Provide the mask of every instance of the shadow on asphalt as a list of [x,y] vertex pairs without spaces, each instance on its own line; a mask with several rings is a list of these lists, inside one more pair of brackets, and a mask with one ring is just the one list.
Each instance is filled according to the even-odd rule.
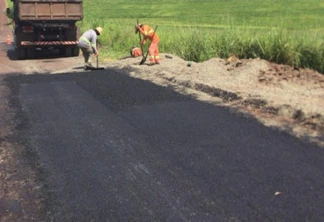
[[[48,83],[53,82],[59,82],[72,81],[76,83],[95,98],[112,110],[116,111],[120,111],[130,106],[163,102],[184,101],[195,100],[197,104],[203,102],[196,101],[197,97],[195,94],[187,95],[186,96],[175,91],[175,89],[171,86],[165,87],[157,85],[152,82],[130,77],[130,76],[112,68],[103,70],[96,70],[87,72],[83,71],[83,66],[74,67],[75,70],[82,70],[82,72],[76,72],[60,74],[34,74],[24,75],[20,74],[8,75],[5,81],[9,84],[14,96],[16,94],[20,84],[30,84],[44,82]],[[238,115],[244,115],[253,121],[259,122],[251,116],[246,116],[249,114],[237,114]],[[218,107],[218,109],[225,109],[231,112],[236,110],[225,107]],[[310,140],[306,135],[304,139],[308,144]],[[52,62],[50,59],[48,62]]]
[[[154,103],[157,103],[162,101],[187,100],[192,99],[174,91],[174,89],[170,87],[164,87],[156,85],[150,82],[130,77],[127,75],[117,71],[114,69],[106,69],[104,70],[98,70],[86,72],[83,71],[79,73],[73,72],[74,73],[54,74],[33,74],[25,75],[21,74],[9,75],[4,79],[13,91],[14,94],[16,90],[18,90],[20,84],[29,84],[45,82],[59,82],[72,81],[76,83],[90,94],[96,99],[102,102],[109,101],[109,105],[110,109],[118,110],[124,107],[135,105]],[[75,67],[74,69],[84,69],[81,65],[80,67]]]

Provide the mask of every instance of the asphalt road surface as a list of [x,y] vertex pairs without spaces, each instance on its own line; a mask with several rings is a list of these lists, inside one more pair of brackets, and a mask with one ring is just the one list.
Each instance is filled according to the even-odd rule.
[[7,79],[16,90],[17,104],[21,109],[20,118],[24,120],[19,129],[26,147],[33,151],[42,170],[49,196],[47,200],[48,220],[57,221],[324,221],[324,196],[323,149],[299,140],[287,134],[265,127],[253,119],[233,112],[226,108],[214,106],[177,93],[171,89],[155,85],[149,82],[131,78],[114,70],[50,75],[14,75]]
[[[75,63],[75,59],[43,59],[16,61],[5,44],[10,28],[6,26],[1,28],[0,81],[10,87],[12,106],[18,112],[14,115],[20,123],[16,130],[19,136],[17,143],[21,143],[33,154],[31,159],[41,169],[40,178],[44,185],[42,191],[45,195],[46,221],[64,222],[117,221],[300,221],[324,221],[324,149],[297,139],[285,133],[265,127],[252,118],[233,112],[229,109],[201,102],[193,98],[176,93],[173,89],[155,85],[150,82],[132,78],[115,70],[110,70],[56,74],[40,74],[49,69],[69,67]],[[5,100],[1,94],[1,102]]]

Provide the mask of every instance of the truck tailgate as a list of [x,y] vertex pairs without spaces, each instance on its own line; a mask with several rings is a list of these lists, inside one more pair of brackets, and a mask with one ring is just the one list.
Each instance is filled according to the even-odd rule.
[[18,14],[20,20],[70,20],[77,21],[83,19],[83,13],[82,0],[20,0],[19,3],[19,16]]

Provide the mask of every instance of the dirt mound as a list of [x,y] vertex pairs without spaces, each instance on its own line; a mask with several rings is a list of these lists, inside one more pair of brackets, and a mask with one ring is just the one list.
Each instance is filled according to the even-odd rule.
[[139,65],[142,57],[132,58],[126,58],[104,64],[107,68],[117,68],[134,77],[149,80],[157,84],[164,85],[171,85],[181,93],[190,94],[201,100],[219,105],[228,106],[232,107],[236,110],[253,116],[265,125],[278,128],[286,131],[300,138],[306,138],[311,141],[324,146],[324,96],[324,75],[310,69],[301,69],[283,65],[271,63],[267,61],[259,59],[240,59],[234,56],[234,55],[227,59],[213,58],[207,61],[201,63],[197,63],[190,61],[186,61],[176,56],[168,54],[161,54],[161,64],[153,66]]

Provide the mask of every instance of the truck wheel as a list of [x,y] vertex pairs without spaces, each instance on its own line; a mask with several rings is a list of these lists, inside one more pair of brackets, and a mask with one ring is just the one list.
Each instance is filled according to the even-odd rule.
[[33,48],[27,48],[27,58],[29,59],[33,59],[35,56],[35,49]]
[[72,49],[72,56],[77,56],[75,57],[79,56],[79,54],[80,50],[78,46],[74,46]]
[[70,47],[66,48],[65,49],[65,56],[67,57],[71,57],[72,55],[72,48],[68,48]]
[[64,56],[65,54],[65,48],[61,47],[57,50],[59,50],[59,54],[60,56]]
[[27,49],[18,47],[15,49],[16,57],[19,61],[20,60],[26,59],[26,53],[27,55],[26,50]]

